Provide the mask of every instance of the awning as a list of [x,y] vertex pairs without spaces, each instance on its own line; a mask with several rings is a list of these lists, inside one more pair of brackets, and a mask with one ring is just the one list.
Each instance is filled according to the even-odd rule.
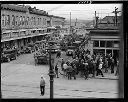
[[[23,39],[23,38],[35,37],[35,36],[46,35],[46,34],[49,34],[49,33],[44,33],[44,34],[41,34],[41,33],[37,35],[21,36],[21,37],[16,37],[16,38],[1,39],[1,42],[5,42],[5,41],[17,40],[17,39]],[[51,33],[50,33],[51,34]]]

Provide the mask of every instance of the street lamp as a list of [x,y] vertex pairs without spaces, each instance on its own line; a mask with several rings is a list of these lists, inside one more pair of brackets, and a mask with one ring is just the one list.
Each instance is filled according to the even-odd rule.
[[47,42],[49,43],[49,49],[48,47],[49,55],[49,69],[50,83],[50,99],[53,99],[53,83],[54,79],[53,79],[55,74],[54,73],[53,67],[55,66],[53,66],[54,60],[55,59],[51,58],[51,51],[52,41]]

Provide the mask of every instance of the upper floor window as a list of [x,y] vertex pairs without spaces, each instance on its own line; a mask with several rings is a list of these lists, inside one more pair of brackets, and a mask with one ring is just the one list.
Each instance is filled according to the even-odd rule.
[[29,25],[29,17],[27,17],[27,20],[26,25]]
[[15,17],[16,16],[12,15],[12,25],[15,25]]
[[23,16],[22,21],[22,25],[25,25],[25,16]]
[[2,26],[5,26],[5,16],[6,15],[2,14],[2,23],[1,21]]
[[19,24],[22,25],[22,16],[20,16]]
[[34,25],[36,25],[36,20],[34,16]]
[[33,16],[31,19],[31,25],[34,25]]
[[40,26],[41,24],[41,17],[40,19]]
[[16,18],[15,25],[18,25],[18,22],[19,20],[17,15]]
[[40,25],[40,18],[38,18],[38,25]]
[[6,25],[10,25],[10,16],[8,14],[6,17]]

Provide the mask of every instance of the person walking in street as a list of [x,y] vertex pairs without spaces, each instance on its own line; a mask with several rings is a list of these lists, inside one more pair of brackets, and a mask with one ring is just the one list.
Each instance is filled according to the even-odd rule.
[[84,71],[85,80],[89,79],[88,78],[89,72],[88,64],[86,60],[84,64],[85,65],[84,68],[85,68]]
[[111,58],[111,74],[114,73],[114,60],[115,59]]
[[115,76],[119,75],[119,61],[117,61],[117,69],[115,75]]
[[64,67],[63,69],[63,65],[65,62],[63,58],[62,57],[61,65],[61,69],[63,72]]
[[64,63],[63,66],[63,73],[64,77],[68,75],[66,75],[67,67],[68,67],[66,63]]
[[103,62],[100,62],[99,65],[96,76],[100,75],[101,73],[102,77],[104,77],[103,73],[101,69],[102,69]]
[[55,67],[55,75],[58,79],[59,78],[58,75],[58,62]]
[[93,76],[91,77],[95,77],[96,68],[96,64],[94,60],[92,61],[93,67],[92,72]]
[[67,70],[68,78],[69,80],[73,79],[71,78],[72,76],[72,72],[73,70],[71,66],[68,66]]
[[41,75],[40,86],[41,95],[43,96],[45,93],[45,80],[43,76],[44,75]]

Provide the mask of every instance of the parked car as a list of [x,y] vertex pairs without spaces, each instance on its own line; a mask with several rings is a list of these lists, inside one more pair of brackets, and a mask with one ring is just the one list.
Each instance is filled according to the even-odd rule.
[[6,61],[9,62],[13,59],[16,59],[17,57],[17,49],[7,49],[9,50],[4,50],[1,55],[1,61],[4,62]]
[[31,53],[35,51],[35,47],[33,43],[31,43],[27,45],[24,50],[24,53]]

